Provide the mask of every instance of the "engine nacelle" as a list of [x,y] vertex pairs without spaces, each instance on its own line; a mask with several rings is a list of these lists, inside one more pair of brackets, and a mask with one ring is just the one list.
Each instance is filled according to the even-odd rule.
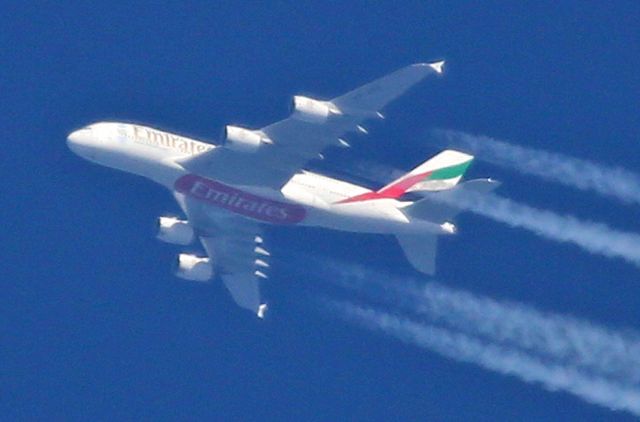
[[343,113],[333,104],[327,101],[321,101],[302,96],[294,96],[292,102],[292,108],[293,110],[292,117],[296,119],[312,123],[320,124],[326,122],[329,117],[333,115],[339,115]]
[[158,239],[168,243],[180,245],[187,245],[193,242],[195,238],[195,234],[193,229],[188,222],[172,217],[159,217],[157,221],[157,232],[156,236]]
[[213,267],[208,257],[200,257],[189,254],[179,254],[177,258],[175,274],[178,277],[186,280],[204,282],[209,281],[213,275]]
[[262,133],[258,131],[254,131],[236,126],[227,125],[224,129],[223,134],[223,141],[226,148],[240,152],[253,152],[263,144],[272,144],[273,142]]

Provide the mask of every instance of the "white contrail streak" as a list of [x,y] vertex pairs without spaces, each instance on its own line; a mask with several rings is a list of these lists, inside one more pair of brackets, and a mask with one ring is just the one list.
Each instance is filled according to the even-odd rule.
[[480,336],[494,342],[521,349],[564,364],[569,364],[599,375],[634,384],[640,383],[640,342],[637,336],[631,334],[623,335],[617,332],[566,316],[542,313],[527,306],[480,297],[463,291],[455,291],[434,283],[426,286],[422,289],[410,291],[413,311],[433,321],[438,321],[471,335]]
[[618,257],[636,265],[640,265],[640,235],[616,230],[602,223],[583,221],[568,215],[564,216],[545,210],[541,210],[490,194],[484,195],[475,194],[462,189],[456,192],[446,193],[431,196],[430,198],[448,203],[476,213],[513,227],[523,228],[533,232],[538,235],[556,241],[572,243],[593,254],[598,254],[608,257]]
[[578,318],[547,312],[542,312],[530,306],[507,301],[499,301],[461,290],[456,290],[434,282],[421,286],[414,280],[386,275],[382,272],[375,272],[360,266],[335,262],[323,269],[323,277],[342,287],[362,292],[372,298],[421,316],[427,323],[441,325],[507,347],[520,349],[529,353],[605,377],[611,378],[621,383],[640,384],[640,335],[631,331],[616,331]]
[[584,373],[574,367],[546,362],[517,350],[487,343],[464,334],[454,332],[429,325],[421,324],[405,318],[401,318],[371,309],[359,307],[349,303],[337,302],[328,302],[327,306],[336,311],[349,321],[357,323],[369,329],[381,331],[399,339],[455,360],[476,364],[482,367],[502,374],[511,375],[530,383],[539,383],[551,390],[562,390],[573,394],[588,402],[614,409],[624,409],[640,417],[640,391],[637,386],[631,386]]
[[541,178],[585,191],[592,191],[604,196],[613,197],[623,202],[640,204],[640,176],[632,172],[619,167],[612,167],[600,165],[593,162],[555,153],[513,145],[487,136],[477,136],[462,132],[449,130],[437,130],[432,132],[435,138],[453,147],[458,147],[474,154],[480,159],[527,174],[534,175]]

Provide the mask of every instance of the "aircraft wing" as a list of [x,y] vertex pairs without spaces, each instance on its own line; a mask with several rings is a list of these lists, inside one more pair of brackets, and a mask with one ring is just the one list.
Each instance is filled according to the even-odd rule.
[[259,133],[271,142],[260,145],[254,152],[241,152],[228,148],[220,147],[180,162],[185,168],[207,177],[232,184],[252,186],[263,186],[279,190],[309,161],[318,157],[319,153],[328,147],[341,145],[340,138],[350,132],[367,130],[359,126],[364,120],[383,117],[379,111],[429,74],[442,73],[442,62],[428,64],[424,63],[414,64],[403,68],[336,98],[327,103],[337,111],[322,122],[314,122],[298,118],[295,114],[285,119],[260,129]]
[[267,309],[261,298],[260,287],[261,280],[266,278],[265,272],[268,267],[269,253],[263,248],[261,228],[257,223],[245,218],[225,212],[220,212],[213,208],[175,192],[175,197],[185,213],[190,223],[195,229],[204,248],[213,264],[214,270],[220,277],[237,305],[254,313],[262,319]]

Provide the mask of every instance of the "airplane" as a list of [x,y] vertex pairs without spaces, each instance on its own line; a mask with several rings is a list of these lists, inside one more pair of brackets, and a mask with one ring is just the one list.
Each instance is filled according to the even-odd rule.
[[[305,165],[329,147],[349,147],[344,135],[353,132],[367,133],[363,121],[383,118],[382,108],[429,75],[442,75],[444,61],[410,65],[331,100],[322,100],[299,96],[293,96],[291,116],[258,130],[229,125],[224,128],[221,144],[217,145],[142,125],[122,122],[96,122],[68,134],[67,145],[74,153],[91,162],[145,177],[169,189],[186,216],[186,220],[165,216],[157,219],[157,238],[170,244],[187,245],[199,240],[206,252],[204,256],[182,253],[177,256],[175,275],[186,280],[206,282],[219,275],[236,304],[263,319],[267,310],[260,293],[261,280],[268,278],[270,252],[264,237],[264,229],[267,225],[320,227],[348,232],[390,234],[395,235],[409,262],[419,271],[429,274],[435,273],[436,242],[438,236],[455,234],[456,228],[450,219],[461,210],[434,199],[434,195],[448,191],[490,191],[497,185],[490,179],[480,179],[458,184],[474,157],[459,151],[445,150],[377,191],[303,169]],[[411,192],[419,194],[417,200],[406,199]]]

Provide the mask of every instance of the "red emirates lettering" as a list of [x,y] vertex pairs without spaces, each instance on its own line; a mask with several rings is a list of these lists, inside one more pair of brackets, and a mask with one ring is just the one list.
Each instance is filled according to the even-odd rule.
[[215,181],[192,174],[188,174],[178,179],[175,183],[175,189],[179,192],[196,199],[233,212],[255,219],[277,224],[294,224],[303,220],[307,214],[304,207],[261,197]]

